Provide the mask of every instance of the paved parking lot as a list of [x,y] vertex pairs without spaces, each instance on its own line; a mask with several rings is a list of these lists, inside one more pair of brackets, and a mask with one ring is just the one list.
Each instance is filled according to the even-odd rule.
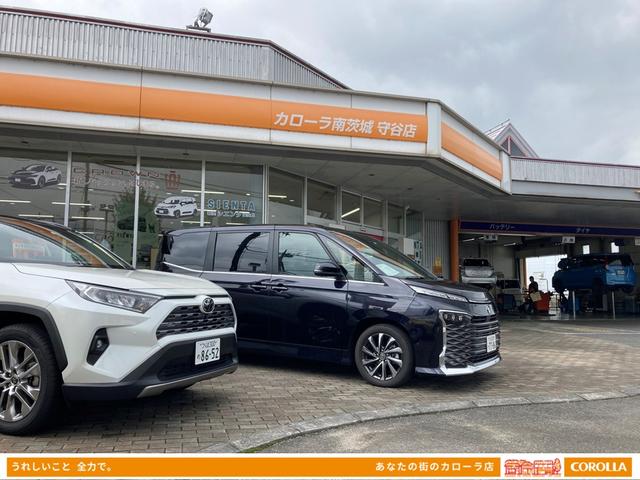
[[196,452],[213,444],[235,440],[247,434],[258,433],[297,422],[359,411],[444,401],[520,396],[526,394],[553,395],[608,391],[640,385],[640,369],[629,367],[640,365],[640,319],[575,322],[534,321],[509,318],[503,322],[503,362],[497,366],[474,376],[448,378],[420,377],[401,390],[376,388],[362,381],[354,370],[328,365],[303,364],[266,358],[241,358],[241,367],[235,374],[201,383],[182,392],[168,393],[160,397],[130,402],[76,405],[59,419],[55,427],[34,437],[0,437],[0,452]]

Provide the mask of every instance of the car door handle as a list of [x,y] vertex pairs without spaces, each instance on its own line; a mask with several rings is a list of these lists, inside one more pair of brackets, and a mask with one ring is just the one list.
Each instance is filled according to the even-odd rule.
[[281,284],[277,284],[279,285],[273,285],[271,288],[273,291],[280,292],[288,290],[288,287],[285,286]]
[[250,288],[256,291],[260,291],[267,290],[269,287],[269,285],[267,285],[259,283],[255,283],[249,285]]

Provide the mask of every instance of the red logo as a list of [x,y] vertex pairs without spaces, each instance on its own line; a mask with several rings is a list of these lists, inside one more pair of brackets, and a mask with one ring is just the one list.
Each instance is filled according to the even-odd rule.
[[542,477],[559,476],[562,468],[559,457],[553,460],[544,459],[531,461],[522,459],[512,459],[506,460],[504,466],[505,472],[505,476],[512,477]]
[[181,175],[176,173],[173,169],[170,172],[165,174],[165,181],[166,189],[170,191],[177,191],[180,187]]

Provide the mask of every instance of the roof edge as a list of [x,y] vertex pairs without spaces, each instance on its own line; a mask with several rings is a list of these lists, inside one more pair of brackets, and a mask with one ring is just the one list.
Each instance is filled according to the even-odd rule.
[[256,38],[213,33],[195,30],[185,30],[175,27],[167,27],[115,20],[98,17],[86,16],[48,11],[44,10],[15,7],[0,5],[0,12],[54,18],[62,20],[70,20],[97,24],[118,27],[199,38],[203,38],[251,43],[259,45],[268,46],[290,58],[292,60],[308,68],[343,89],[350,90],[350,87],[332,76],[276,43],[270,40]]

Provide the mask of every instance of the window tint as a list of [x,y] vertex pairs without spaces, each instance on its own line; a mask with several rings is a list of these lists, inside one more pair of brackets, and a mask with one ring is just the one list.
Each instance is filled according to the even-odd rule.
[[328,239],[324,239],[327,246],[332,255],[336,258],[338,262],[347,272],[347,278],[351,280],[362,281],[375,282],[379,281],[376,274],[348,251],[344,248],[333,241]]
[[165,253],[164,251],[163,261],[176,265],[196,270],[204,270],[204,260],[209,238],[209,231],[199,231],[178,234],[172,234],[167,237],[164,245]]
[[216,243],[214,266],[214,271],[266,273],[267,269],[269,242],[269,233],[265,232],[236,232],[232,233],[218,233]]
[[314,276],[314,271],[316,264],[324,262],[330,262],[331,260],[317,238],[313,234],[281,232],[279,236],[278,259],[278,273],[301,276]]
[[480,267],[489,267],[490,265],[487,259],[465,259],[463,262],[464,267],[465,266]]

